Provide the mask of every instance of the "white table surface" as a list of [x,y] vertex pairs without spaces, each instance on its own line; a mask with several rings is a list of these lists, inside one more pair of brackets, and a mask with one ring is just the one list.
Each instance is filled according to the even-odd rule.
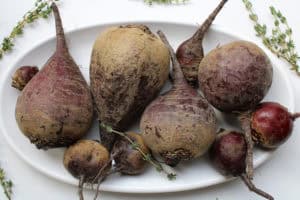
[[[220,0],[192,0],[189,4],[182,6],[154,6],[150,7],[142,3],[142,0],[87,0],[81,1],[61,0],[60,8],[66,32],[83,26],[110,22],[144,20],[152,20],[201,23]],[[1,133],[0,136],[0,164],[6,170],[8,177],[12,179],[15,185],[13,189],[14,193],[13,200],[63,200],[78,199],[76,187],[62,183],[37,172],[19,158],[6,143]],[[273,195],[278,200],[295,200],[300,198],[300,161],[299,157],[300,149],[300,119],[296,124],[291,139],[274,153],[273,157],[266,163],[255,171],[255,183]],[[194,199],[213,200],[235,200],[240,199],[247,200],[262,199],[249,191],[239,179],[231,182],[203,189],[177,193],[139,195],[102,192],[101,199],[106,200],[114,199],[123,200],[157,199],[168,200],[190,200]],[[8,68],[21,55],[34,45],[54,35],[52,16],[49,20],[41,20],[26,28],[24,35],[16,40],[16,46],[13,52],[0,61],[0,72]],[[228,29],[242,34],[250,39],[260,42],[255,36],[252,24],[249,20],[241,0],[230,0],[215,21],[215,23],[224,26]],[[272,25],[272,19],[268,10],[268,5],[272,4],[281,9],[288,19],[289,23],[293,29],[298,51],[300,51],[299,1],[295,0],[282,1],[278,0],[263,1],[259,0],[252,0],[257,12],[266,24]],[[25,12],[33,6],[34,0],[0,0],[0,38],[5,37]],[[282,61],[282,66],[289,74],[295,94],[295,102],[300,102],[300,78],[290,71],[286,63]],[[87,199],[92,199],[93,193],[88,190],[85,194]],[[0,191],[0,200],[6,199]],[[295,109],[300,111],[299,103]]]

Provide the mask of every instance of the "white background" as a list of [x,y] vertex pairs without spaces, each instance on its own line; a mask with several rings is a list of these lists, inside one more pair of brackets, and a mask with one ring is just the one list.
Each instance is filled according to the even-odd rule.
[[[84,26],[98,24],[105,22],[132,21],[137,20],[153,20],[179,22],[191,22],[200,24],[217,4],[220,0],[191,0],[189,4],[182,6],[165,6],[157,5],[150,7],[142,3],[142,0],[88,0],[80,1],[63,0],[59,5],[65,30],[69,31]],[[34,170],[17,156],[4,141],[2,134],[0,134],[0,163],[15,184],[13,200],[70,200],[78,199],[76,187],[62,183],[45,176]],[[266,163],[255,171],[255,183],[273,195],[278,200],[295,200],[300,198],[300,161],[299,157],[300,149],[300,119],[295,126],[293,135],[289,141],[274,153],[273,157]],[[198,190],[167,194],[146,195],[124,194],[101,192],[101,199],[106,200],[114,199],[123,200],[157,199],[168,200],[190,200],[194,199],[213,200],[235,200],[239,199],[248,200],[256,200],[261,198],[249,192],[239,179],[231,182]],[[47,20],[41,20],[27,27],[23,36],[16,40],[16,46],[13,52],[7,55],[0,62],[0,71],[8,68],[22,54],[38,43],[54,35],[53,17]],[[252,23],[248,19],[247,14],[241,0],[230,0],[215,21],[215,23],[235,32],[242,34],[247,38],[261,42],[255,36]],[[269,13],[268,6],[272,4],[281,10],[288,19],[289,23],[293,29],[296,43],[300,52],[299,0],[270,0],[266,1],[258,0],[252,0],[255,8],[261,20],[268,25],[272,25],[272,19]],[[33,6],[34,0],[0,0],[0,39],[6,36],[23,14]],[[290,71],[286,62],[281,62],[283,67],[289,73],[295,95],[295,103],[300,102],[300,78]],[[86,191],[86,199],[92,199],[93,192]],[[4,195],[0,191],[0,199],[5,200]],[[296,105],[296,110],[300,111],[300,105]]]

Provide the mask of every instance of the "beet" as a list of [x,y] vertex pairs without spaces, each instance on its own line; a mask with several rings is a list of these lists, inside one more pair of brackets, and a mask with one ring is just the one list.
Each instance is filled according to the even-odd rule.
[[19,68],[15,71],[15,72],[12,78],[12,87],[13,87],[21,91],[23,90],[23,89],[26,85],[33,77],[34,76],[39,72],[39,69],[35,66],[23,66]]
[[205,33],[206,33],[217,15],[221,10],[225,4],[228,0],[222,0],[212,13],[209,16],[200,27],[194,34],[193,36],[182,43],[178,48],[176,52],[176,55],[178,60],[180,64],[184,75],[187,81],[190,85],[195,87],[198,86],[198,71],[199,65],[204,56],[203,48],[202,44]]
[[83,200],[83,187],[84,183],[100,183],[108,174],[110,170],[111,163],[111,159],[108,150],[102,145],[99,142],[91,140],[80,140],[71,146],[65,151],[64,158],[63,162],[66,169],[75,177],[79,179],[79,192],[80,200]]
[[204,154],[208,149],[214,140],[215,138],[217,126],[216,117],[212,108],[204,98],[193,88],[187,83],[182,72],[180,65],[177,60],[174,52],[172,48],[169,44],[163,33],[160,30],[158,33],[164,43],[168,47],[173,65],[173,73],[174,81],[172,89],[154,100],[146,109],[143,114],[141,119],[140,126],[143,138],[147,146],[155,153],[160,154],[167,165],[176,166],[181,160],[191,160]]
[[259,104],[253,109],[243,113],[239,117],[243,131],[244,130],[247,143],[247,154],[246,163],[247,165],[246,170],[248,178],[252,179],[253,175],[253,148],[254,142],[261,147],[268,149],[273,149],[284,143],[288,139],[291,134],[293,125],[293,121],[298,118],[300,114],[298,113],[293,114],[289,113],[287,109],[283,106],[277,103],[273,102],[265,102]]
[[252,137],[255,143],[264,148],[271,149],[276,148],[285,142],[290,136],[292,132],[293,128],[293,121],[300,116],[299,113],[292,114],[283,106],[278,103],[272,102],[263,102],[257,106],[251,115],[251,131]]
[[56,28],[56,51],[42,68],[28,83],[23,90],[17,101],[15,113],[17,122],[19,127],[26,137],[38,148],[46,149],[49,148],[68,146],[83,137],[91,126],[93,114],[93,104],[91,95],[87,84],[78,67],[69,53],[65,39],[61,20],[57,6],[53,2],[52,6],[55,18]]
[[164,168],[161,162],[158,161],[152,156],[150,151],[146,145],[143,139],[139,134],[131,132],[127,133],[122,132],[115,130],[111,127],[101,122],[100,127],[108,133],[116,135],[117,139],[114,145],[111,153],[111,157],[115,160],[115,167],[112,173],[117,172],[124,174],[132,175],[139,174],[143,171],[146,163],[147,162],[153,166],[158,172],[162,172],[166,174],[169,180],[173,180],[176,179],[176,174]]
[[222,131],[224,132],[219,133],[215,142],[213,146],[210,151],[210,154],[215,166],[216,166],[221,170],[223,174],[227,175],[230,174],[236,176],[241,174],[244,173],[246,165],[245,162],[247,149],[246,142],[244,136],[240,133],[232,131],[231,132],[227,131]]
[[[141,135],[131,132],[129,133],[119,133],[125,137],[118,137],[110,154],[106,147],[97,141],[91,140],[80,140],[71,146],[65,151],[64,158],[64,166],[74,177],[79,179],[79,195],[81,200],[83,200],[83,185],[86,183],[97,184],[96,191],[94,199],[97,199],[100,185],[105,178],[114,173],[120,172],[118,173],[129,175],[136,175],[142,173],[144,170],[147,162],[144,158],[141,152],[145,155],[150,154],[149,150],[143,141]],[[111,164],[114,159],[114,165]],[[132,142],[131,144],[128,139]],[[132,143],[134,143],[134,147]]]
[[249,130],[248,131],[250,122],[247,111],[253,109],[266,95],[272,83],[273,73],[273,69],[270,61],[266,54],[258,46],[253,43],[245,41],[237,41],[218,47],[207,54],[200,63],[198,76],[199,78],[199,86],[208,102],[221,111],[228,113],[238,113],[245,112],[239,117],[246,136],[247,146],[247,165],[246,170],[248,178],[252,179],[253,175],[253,142]]
[[247,144],[243,134],[234,131],[230,131],[222,130],[218,135],[215,142],[210,150],[210,157],[214,165],[218,169],[224,174],[227,175],[240,176],[250,190],[267,199],[271,200],[275,199],[271,195],[255,187],[255,186],[248,177],[244,174],[246,166],[245,164],[247,149]]
[[199,78],[199,86],[205,97],[212,105],[223,112],[246,111],[255,107],[265,96],[271,86],[273,74],[273,69],[270,61],[266,54],[258,46],[253,43],[244,41],[236,41],[216,48],[207,54],[200,63],[198,76]]
[[[145,108],[159,93],[168,78],[170,60],[168,52],[161,40],[154,35],[146,25],[125,25],[124,26],[110,27],[105,30],[99,35],[94,44],[91,57],[90,72],[91,90],[94,98],[98,116],[100,123],[104,123],[119,131],[126,131],[135,120],[141,115]],[[100,130],[101,142],[109,149],[111,149],[115,140],[115,135],[105,132],[105,130]]]
[[[117,171],[123,174],[132,175],[134,175],[141,174],[144,170],[147,163],[142,154],[136,149],[133,146],[127,139],[123,137],[119,137],[116,141],[112,150],[112,154],[115,162],[115,167]],[[135,144],[139,146],[140,150],[145,154],[149,154],[150,152],[148,148],[145,144],[141,136],[142,135],[140,135],[136,133],[130,132],[126,134]]]

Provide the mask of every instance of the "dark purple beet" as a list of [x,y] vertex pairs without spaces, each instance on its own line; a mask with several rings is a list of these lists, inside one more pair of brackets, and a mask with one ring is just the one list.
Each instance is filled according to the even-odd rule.
[[180,64],[185,77],[187,81],[190,85],[195,87],[198,86],[198,71],[199,65],[201,61],[204,56],[203,48],[202,44],[205,33],[207,32],[213,21],[217,15],[223,7],[228,0],[222,0],[220,3],[204,22],[201,26],[194,34],[192,37],[182,43],[178,48],[176,54],[176,56]]
[[32,77],[36,75],[39,71],[38,67],[34,66],[23,66],[19,68],[18,68],[15,72],[12,78],[12,87],[13,87],[21,91],[23,90],[23,89],[26,85],[32,78]]
[[247,176],[245,175],[246,165],[247,144],[243,134],[234,131],[230,131],[222,130],[218,135],[215,142],[210,150],[210,157],[213,163],[220,171],[222,173],[226,175],[240,176],[250,190],[267,199],[271,200],[275,199],[271,195],[255,187],[255,186]]
[[245,139],[243,135],[243,134],[233,131],[229,132],[225,132],[218,134],[218,135],[214,144],[211,149],[210,154],[213,161],[215,165],[216,166],[225,174],[231,174],[235,176],[239,175],[243,173],[244,173],[246,165],[245,163],[247,148]]
[[288,110],[283,106],[277,103],[273,102],[264,102],[259,104],[253,112],[251,116],[251,132],[253,140],[260,146],[266,148],[276,148],[287,140],[290,136],[292,132],[293,126],[293,121],[299,117],[299,113],[293,114],[295,115],[290,114]]

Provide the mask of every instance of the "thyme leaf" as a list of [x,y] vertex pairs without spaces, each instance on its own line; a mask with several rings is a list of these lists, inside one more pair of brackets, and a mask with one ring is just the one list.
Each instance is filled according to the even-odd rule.
[[144,0],[144,2],[150,5],[154,4],[152,3],[167,4],[171,4],[175,3],[178,4],[187,2],[189,0]]
[[8,200],[11,200],[12,193],[12,189],[13,185],[12,181],[7,179],[4,171],[1,167],[0,170],[0,183],[3,189],[4,193]]
[[299,63],[300,57],[296,50],[294,41],[292,37],[292,30],[287,21],[286,17],[284,17],[280,10],[274,9],[276,8],[270,5],[270,12],[273,17],[274,22],[274,26],[269,31],[265,24],[261,24],[256,13],[254,12],[252,3],[248,0],[242,0],[248,13],[249,13],[249,17],[254,24],[254,29],[256,32],[256,36],[261,38],[264,45],[273,53],[279,58],[286,60],[287,62],[291,64],[291,69],[294,70],[300,77],[300,67]]
[[143,157],[143,159],[152,165],[158,172],[162,172],[166,174],[169,180],[174,180],[176,179],[176,175],[175,173],[171,173],[165,170],[162,165],[153,158],[152,155],[147,153],[143,152],[138,143],[134,142],[127,134],[119,131],[114,130],[113,128],[103,123],[100,123],[100,126],[110,133],[116,134],[124,138],[131,144],[132,148],[140,152],[140,153]]
[[38,19],[41,18],[48,18],[52,10],[51,5],[51,3],[55,1],[60,1],[58,0],[36,0],[35,5],[34,3],[34,8],[25,13],[23,17],[12,30],[10,34],[6,37],[5,37],[0,45],[0,60],[4,55],[4,54],[12,50],[14,46],[14,41],[16,37],[22,34],[25,26],[32,23]]

